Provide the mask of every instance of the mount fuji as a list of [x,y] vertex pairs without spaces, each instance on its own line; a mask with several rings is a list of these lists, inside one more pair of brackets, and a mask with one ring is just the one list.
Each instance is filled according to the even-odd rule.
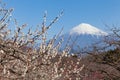
[[61,40],[59,39],[63,39],[63,41],[61,45],[61,49],[60,47],[61,50],[65,48],[67,46],[69,46],[70,47],[72,52],[79,51],[77,50],[82,49],[86,47],[92,46],[92,44],[101,40],[106,36],[108,35],[108,33],[101,30],[89,24],[85,23],[82,23],[77,26],[73,28],[67,33],[61,36],[56,40],[55,44],[56,44]]

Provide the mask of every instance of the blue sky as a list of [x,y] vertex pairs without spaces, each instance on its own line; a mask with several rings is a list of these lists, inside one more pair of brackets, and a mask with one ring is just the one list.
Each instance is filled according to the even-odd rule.
[[68,32],[71,28],[76,26],[80,24],[81,23],[87,23],[97,27],[98,28],[103,29],[101,30],[106,30],[106,28],[104,24],[111,26],[114,24],[118,26],[120,26],[120,0],[3,0],[7,5],[7,7],[12,8],[14,8],[13,16],[17,19],[20,24],[26,23],[30,25],[27,25],[31,27],[31,26],[35,27],[37,24],[41,24],[44,12],[45,11],[47,10],[48,14],[47,21],[47,23],[50,23],[51,20],[59,14],[61,10],[64,10],[64,14],[57,23],[55,23],[49,32],[50,36],[51,36],[59,32],[62,27],[64,27],[64,33]]

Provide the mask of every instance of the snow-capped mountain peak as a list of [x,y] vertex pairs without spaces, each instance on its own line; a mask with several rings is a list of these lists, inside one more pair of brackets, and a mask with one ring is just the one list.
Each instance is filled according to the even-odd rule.
[[[74,52],[72,53],[80,51],[80,49],[82,49],[87,48],[85,49],[89,48],[88,49],[92,47],[94,43],[101,41],[103,41],[104,37],[108,35],[109,35],[109,34],[91,25],[86,23],[81,23],[81,24],[71,29],[70,32],[69,32],[65,34],[64,34],[57,39],[55,43],[55,45],[58,44],[61,39],[63,39],[63,41],[60,48],[61,50],[65,49],[66,45],[70,47],[71,48],[70,52]],[[78,47],[79,45],[79,49]]]
[[85,23],[83,23],[79,24],[79,25],[75,27],[70,30],[70,35],[75,34],[80,34],[78,35],[83,34],[90,34],[91,35],[104,36],[109,34],[105,32],[89,24]]

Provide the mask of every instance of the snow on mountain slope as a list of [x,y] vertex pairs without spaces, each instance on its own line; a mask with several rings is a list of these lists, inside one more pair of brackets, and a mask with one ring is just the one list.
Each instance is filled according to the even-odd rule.
[[[70,46],[71,47],[73,51],[78,51],[78,49],[83,49],[84,47],[88,47],[92,45],[94,43],[99,41],[103,39],[103,37],[108,35],[109,34],[105,32],[89,24],[85,23],[81,23],[81,24],[73,28],[67,33],[63,35],[63,39],[65,41],[62,42],[61,49],[64,49],[66,44]],[[59,41],[62,37],[59,37],[57,41],[55,42],[58,43]],[[71,37],[69,41],[68,42],[69,37]],[[80,48],[77,47],[78,45],[79,47]]]
[[86,34],[97,35],[109,35],[107,33],[89,24],[85,23],[81,23],[81,24],[77,26],[72,29],[71,29],[70,33],[71,35],[75,33],[76,34],[80,34],[78,35],[82,34]]

